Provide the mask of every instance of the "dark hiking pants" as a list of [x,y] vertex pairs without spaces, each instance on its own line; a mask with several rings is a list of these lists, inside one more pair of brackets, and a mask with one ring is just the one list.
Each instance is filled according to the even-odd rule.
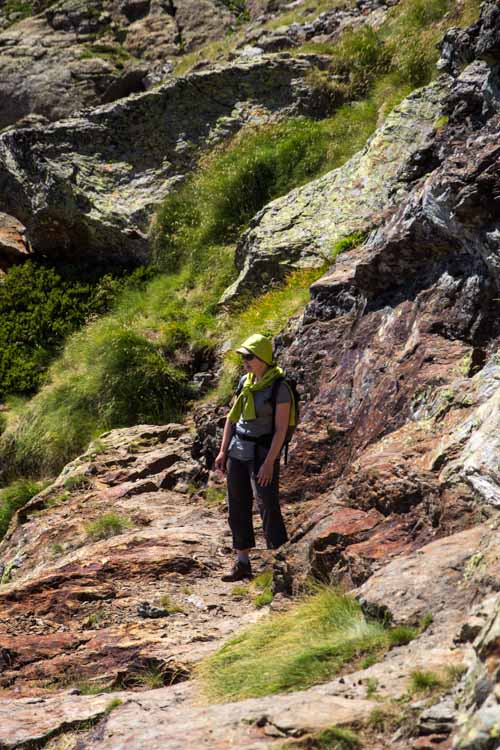
[[228,490],[229,524],[232,532],[234,549],[241,550],[255,547],[255,540],[252,513],[254,495],[257,501],[268,549],[275,549],[281,546],[288,538],[281,512],[279,501],[279,459],[275,463],[273,477],[270,485],[264,486],[257,482],[256,477],[267,451],[259,448],[256,452],[256,461],[243,461],[229,457],[227,464],[227,484]]

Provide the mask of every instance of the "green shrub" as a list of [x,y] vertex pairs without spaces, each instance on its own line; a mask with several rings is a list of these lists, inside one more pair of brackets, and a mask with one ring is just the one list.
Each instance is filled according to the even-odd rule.
[[37,494],[46,486],[46,483],[34,481],[29,479],[19,479],[8,486],[0,490],[0,540],[4,537],[8,529],[11,520],[16,511],[23,507]]
[[112,537],[123,533],[127,530],[133,527],[133,523],[129,519],[125,518],[114,512],[110,512],[91,522],[85,525],[85,531],[88,539],[92,541],[96,541]]
[[[59,350],[62,343],[69,334],[83,325],[90,314],[99,314],[108,309],[119,291],[127,283],[108,275],[86,281],[75,278],[76,270],[58,270],[28,261],[24,264],[10,268],[0,285],[0,400],[8,393],[29,394],[38,388],[43,381],[47,367]],[[133,279],[142,278],[136,274]]]

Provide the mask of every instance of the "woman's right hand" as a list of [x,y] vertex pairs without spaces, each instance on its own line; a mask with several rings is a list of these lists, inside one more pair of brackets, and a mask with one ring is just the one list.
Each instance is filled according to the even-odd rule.
[[220,451],[215,460],[215,467],[216,471],[219,471],[224,474],[226,470],[226,459],[227,455],[225,451]]

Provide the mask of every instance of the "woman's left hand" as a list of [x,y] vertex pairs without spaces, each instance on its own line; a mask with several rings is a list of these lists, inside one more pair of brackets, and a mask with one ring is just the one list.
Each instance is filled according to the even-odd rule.
[[257,483],[263,486],[266,486],[270,484],[272,480],[274,471],[274,463],[266,459],[261,466],[258,472],[257,477]]

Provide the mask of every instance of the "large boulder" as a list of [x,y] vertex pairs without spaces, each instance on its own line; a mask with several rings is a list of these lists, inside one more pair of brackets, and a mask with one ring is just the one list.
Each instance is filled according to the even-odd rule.
[[148,231],[150,218],[161,201],[177,181],[193,168],[202,149],[214,145],[252,121],[264,122],[274,117],[317,113],[321,103],[314,87],[307,78],[314,65],[305,58],[292,60],[283,55],[253,62],[239,63],[173,80],[154,90],[87,111],[79,117],[64,120],[46,127],[30,127],[11,130],[0,135],[0,206],[25,224],[34,251],[51,257],[93,255],[119,262],[146,262],[149,252]]

